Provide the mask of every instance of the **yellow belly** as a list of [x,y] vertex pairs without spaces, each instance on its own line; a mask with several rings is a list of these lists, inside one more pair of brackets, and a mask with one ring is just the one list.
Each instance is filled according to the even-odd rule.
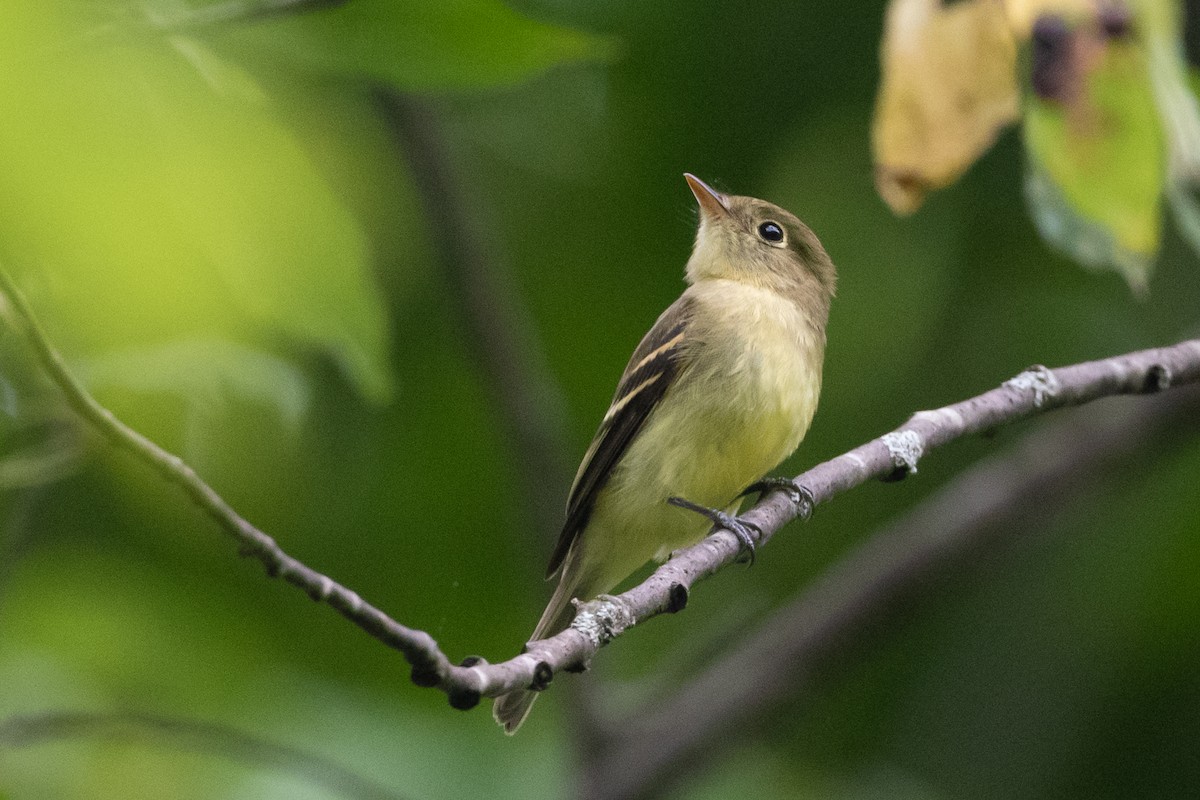
[[820,385],[824,338],[813,335],[791,306],[776,304],[773,296],[751,298],[762,311],[758,319],[743,319],[746,298],[730,297],[727,291],[720,296],[737,314],[715,315],[715,325],[728,324],[728,329],[707,331],[707,341],[718,342],[694,353],[693,363],[661,400],[602,490],[580,544],[593,592],[605,592],[650,559],[663,560],[674,550],[698,541],[712,526],[702,516],[667,504],[667,497],[678,496],[709,507],[736,509],[736,495],[791,454],[806,433],[816,408]]

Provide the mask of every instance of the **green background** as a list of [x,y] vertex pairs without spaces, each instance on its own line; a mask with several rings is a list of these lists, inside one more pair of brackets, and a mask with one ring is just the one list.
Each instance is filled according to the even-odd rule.
[[[985,391],[1033,363],[1062,365],[1196,337],[1200,290],[1198,260],[1170,229],[1147,298],[1136,300],[1118,275],[1086,272],[1043,244],[1024,210],[1021,141],[1012,130],[964,178],[907,220],[894,219],[873,191],[869,139],[884,4],[688,2],[350,1],[296,16],[186,28],[179,4],[5,1],[0,48],[0,260],[18,279],[75,373],[123,419],[190,462],[231,504],[293,554],[411,626],[428,630],[452,658],[513,656],[550,593],[541,579],[553,534],[541,521],[556,509],[630,350],[680,288],[696,216],[682,172],[784,205],[812,225],[839,267],[821,407],[807,441],[781,471],[792,474],[898,426],[909,414]],[[588,701],[601,719],[622,726],[859,543],[970,465],[1037,430],[1040,420],[932,454],[910,481],[855,490],[785,531],[749,570],[732,568],[697,588],[687,612],[640,627],[600,654],[587,677],[561,676],[517,738],[503,737],[484,706],[453,712],[440,693],[411,686],[403,659],[245,559],[180,493],[79,427],[37,373],[12,328],[4,328],[0,383],[5,487],[0,534],[0,720],[54,711],[138,713],[221,725],[330,760],[406,798],[569,797],[588,746],[575,721]],[[1200,444],[1194,426],[1097,480],[1074,501],[1032,511],[1010,535],[927,585],[790,701],[759,715],[656,789],[659,797],[896,798],[1187,797],[1200,782]],[[140,724],[16,746],[0,737],[0,798],[325,798],[345,795],[295,768],[209,752]],[[467,286],[499,285],[547,377],[528,416],[547,421],[561,447],[553,474],[527,477],[541,462],[521,449],[480,358],[462,283],[436,254],[480,236],[484,272]],[[463,199],[458,225],[430,215],[414,177],[430,165]],[[397,131],[396,92],[432,126],[440,162]]]

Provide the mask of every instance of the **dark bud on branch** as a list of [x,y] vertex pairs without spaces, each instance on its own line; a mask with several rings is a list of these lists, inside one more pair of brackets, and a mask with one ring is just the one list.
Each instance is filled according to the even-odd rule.
[[676,613],[683,610],[687,605],[689,597],[688,589],[684,585],[677,583],[672,583],[669,588],[668,602],[666,608],[667,613]]
[[481,696],[479,692],[471,689],[453,689],[448,694],[449,703],[454,709],[462,711],[470,710],[480,703]]
[[549,686],[553,679],[554,675],[553,670],[549,664],[543,661],[538,663],[534,668],[533,675],[529,688],[534,691],[543,691]]
[[431,688],[436,686],[440,683],[440,678],[436,669],[431,663],[424,663],[420,664],[414,664],[411,671],[411,680],[414,685],[424,688]]
[[1171,382],[1171,374],[1168,368],[1160,364],[1155,364],[1148,369],[1142,389],[1144,393],[1156,393],[1170,388]]

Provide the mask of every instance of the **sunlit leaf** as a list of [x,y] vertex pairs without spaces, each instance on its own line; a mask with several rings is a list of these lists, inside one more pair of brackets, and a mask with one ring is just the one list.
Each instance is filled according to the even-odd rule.
[[1028,38],[1036,18],[1046,14],[1054,14],[1076,19],[1090,17],[1096,13],[1100,0],[1003,0],[1003,4],[1010,28],[1019,39],[1024,40]]
[[1035,161],[1029,160],[1025,182],[1025,193],[1033,220],[1043,238],[1084,266],[1097,269],[1107,267],[1117,269],[1138,292],[1145,290],[1145,282],[1152,265],[1152,256],[1122,247],[1107,227],[1080,214],[1064,196],[1058,186]]
[[217,25],[204,30],[214,43],[245,59],[267,59],[320,72],[377,79],[406,90],[480,87],[513,84],[559,63],[610,57],[614,49],[611,40],[534,20],[518,13],[497,0],[416,0],[407,3],[390,0],[356,0],[297,13],[273,15],[265,19]]
[[268,97],[258,82],[245,70],[216,54],[204,43],[193,37],[175,36],[169,38],[170,43],[180,55],[188,61],[214,92],[254,104],[264,104],[268,102]]
[[137,349],[118,351],[89,361],[78,368],[77,373],[96,389],[114,386],[140,393],[173,395],[201,406],[219,406],[234,398],[273,407],[285,422],[294,426],[301,421],[309,406],[311,394],[307,381],[294,365],[260,350],[249,348],[225,340],[179,340]]
[[953,183],[993,142],[1001,129],[1017,118],[1019,107],[1015,70],[1016,42],[1008,28],[1003,6],[994,0],[969,0],[945,5],[939,0],[893,0],[889,6],[882,50],[882,83],[878,96],[872,133],[877,190],[895,213],[906,214],[918,209],[926,193]]
[[1024,132],[1030,166],[1028,193],[1038,225],[1046,237],[1082,263],[1092,266],[1107,266],[1118,270],[1135,290],[1143,290],[1160,240],[1161,197],[1166,173],[1161,124],[1148,78],[1144,52],[1133,40],[1099,39],[1072,44],[1073,56],[1086,61],[1067,65],[1071,72],[1059,98],[1030,97],[1024,119]]
[[1178,3],[1161,0],[1142,0],[1139,6],[1142,12],[1142,28],[1149,55],[1151,79],[1156,101],[1163,120],[1168,149],[1168,180],[1166,196],[1179,231],[1196,252],[1200,254],[1200,206],[1194,193],[1200,189],[1200,102],[1197,97],[1197,77],[1195,71],[1190,71],[1179,45],[1182,20]]
[[1170,174],[1174,179],[1200,186],[1200,102],[1189,82],[1189,70],[1181,47],[1182,25],[1182,8],[1173,0],[1141,0],[1137,4],[1141,37],[1146,47],[1150,79],[1157,105],[1164,123],[1164,130],[1168,146]]
[[385,316],[371,270],[371,251],[360,225],[248,74],[191,40],[151,38],[117,44],[34,3],[17,3],[0,34],[0,115],[0,171],[5,201],[0,207],[0,247],[39,307],[51,312],[54,334],[70,353],[93,355],[182,339],[224,339],[264,351],[285,343],[330,353],[365,396],[380,401],[390,390]]

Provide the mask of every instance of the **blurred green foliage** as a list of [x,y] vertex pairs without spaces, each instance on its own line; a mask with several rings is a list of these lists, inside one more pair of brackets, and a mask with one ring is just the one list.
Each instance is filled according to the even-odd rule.
[[[127,422],[190,461],[237,509],[298,557],[438,640],[450,655],[512,656],[546,599],[547,534],[526,526],[520,469],[461,325],[462,308],[435,259],[407,159],[377,102],[381,87],[419,93],[439,116],[456,179],[470,195],[531,316],[574,419],[567,435],[580,455],[633,345],[678,291],[696,220],[682,171],[791,208],[817,230],[842,272],[831,323],[823,402],[808,440],[784,469],[794,472],[892,428],[917,408],[937,406],[989,388],[1034,362],[1059,365],[1195,336],[1200,298],[1197,258],[1170,227],[1147,298],[1134,301],[1118,276],[1087,274],[1043,245],[1023,208],[1021,149],[1013,134],[912,219],[895,220],[873,193],[868,144],[883,3],[766,4],[549,0],[326,4],[300,15],[186,27],[187,4],[7,0],[0,34],[0,262],[17,276],[76,373]],[[597,658],[591,676],[560,678],[517,739],[504,739],[485,710],[451,712],[440,694],[411,687],[403,659],[244,560],[184,498],[128,458],[96,444],[83,465],[39,486],[5,492],[0,537],[0,718],[57,710],[134,711],[217,722],[330,758],[408,798],[563,797],[573,777],[570,681],[591,681],[606,716],[633,710],[682,681],[698,661],[795,592],[847,549],[978,459],[1036,428],[1036,423],[951,447],[900,486],[867,485],[772,542],[752,571],[730,569],[697,590],[686,613],[639,628]],[[1181,437],[937,584],[820,681],[817,693],[764,719],[669,796],[721,798],[750,787],[758,797],[1188,797],[1199,781],[1200,505],[1195,501],[1200,442]],[[324,798],[333,794],[290,774],[137,737],[86,737],[0,750],[0,795],[15,798]],[[64,416],[8,330],[3,345],[4,458],[18,438]],[[552,475],[544,491],[562,493],[570,475]]]

